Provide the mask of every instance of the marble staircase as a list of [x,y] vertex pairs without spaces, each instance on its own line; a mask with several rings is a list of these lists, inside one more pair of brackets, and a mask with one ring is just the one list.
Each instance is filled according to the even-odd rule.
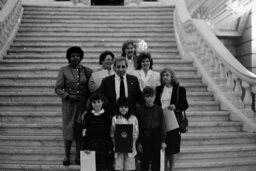
[[177,161],[175,167],[177,171],[256,171],[256,133],[242,132],[242,123],[229,120],[229,112],[220,109],[220,103],[214,99],[212,92],[208,91],[192,62],[181,59],[176,44],[173,23],[173,13],[174,7],[55,7],[30,6],[26,5],[24,9],[23,19],[18,32],[11,46],[0,65],[0,170],[11,171],[32,171],[36,170],[61,171],[65,170],[78,171],[80,167],[73,164],[68,167],[61,166],[64,155],[64,150],[62,138],[61,109],[61,101],[54,93],[54,86],[58,70],[62,66],[67,64],[65,53],[68,47],[76,45],[81,46],[85,52],[83,64],[94,69],[98,66],[98,55],[105,50],[110,50],[120,56],[122,43],[126,40],[144,39],[148,43],[150,51],[154,60],[154,69],[159,71],[165,67],[173,68],[180,82],[186,89],[190,107],[187,113],[189,120],[189,132],[182,135],[182,145],[181,152],[177,157]]

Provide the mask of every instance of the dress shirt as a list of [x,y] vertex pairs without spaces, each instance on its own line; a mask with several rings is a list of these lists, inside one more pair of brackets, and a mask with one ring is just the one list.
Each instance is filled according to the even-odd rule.
[[[116,99],[118,99],[120,94],[120,83],[121,79],[116,73],[115,75],[115,85]],[[128,97],[128,88],[127,84],[126,73],[123,77],[124,84],[125,90],[125,96]]]

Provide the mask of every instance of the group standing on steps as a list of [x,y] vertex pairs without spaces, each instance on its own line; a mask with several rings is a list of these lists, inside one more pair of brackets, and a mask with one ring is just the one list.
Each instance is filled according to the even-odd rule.
[[[185,88],[180,85],[172,69],[167,67],[159,73],[153,70],[153,60],[150,53],[146,51],[142,52],[136,52],[137,49],[135,41],[128,40],[123,43],[121,55],[117,57],[110,51],[104,51],[99,58],[99,63],[102,67],[93,72],[90,68],[83,66],[81,62],[84,56],[83,50],[79,47],[70,47],[65,54],[69,64],[60,68],[57,78],[55,88],[55,92],[62,100],[62,109],[63,135],[65,156],[63,160],[63,165],[68,167],[71,163],[70,153],[73,140],[76,142],[75,164],[80,165],[80,152],[81,150],[88,154],[92,151],[96,152],[96,171],[131,170],[136,170],[136,163],[140,163],[140,171],[160,171],[160,150],[165,151],[165,171],[170,171],[174,170],[175,154],[180,152],[181,137],[177,120],[178,111],[185,111],[188,107]],[[115,137],[116,131],[115,132],[116,124],[131,124],[133,127],[133,142],[132,151],[128,153],[121,153],[115,150],[116,141]],[[136,156],[137,152],[141,155]]]

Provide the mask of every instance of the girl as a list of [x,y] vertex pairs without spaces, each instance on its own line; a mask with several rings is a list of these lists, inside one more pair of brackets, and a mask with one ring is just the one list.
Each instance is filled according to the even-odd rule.
[[136,169],[135,162],[135,155],[137,154],[135,146],[136,141],[138,137],[139,131],[137,118],[132,114],[129,108],[129,103],[127,98],[125,97],[120,97],[117,102],[118,112],[112,119],[111,129],[111,133],[110,134],[114,145],[115,147],[115,132],[116,124],[132,124],[133,126],[133,151],[130,153],[115,153],[115,159],[114,164],[115,170],[123,170],[127,171],[130,170],[134,170]]
[[135,70],[137,67],[137,61],[136,48],[136,44],[135,42],[131,40],[128,40],[124,42],[122,46],[122,52],[121,56],[126,58],[128,62],[128,64],[127,73],[128,73],[132,74]]
[[[178,115],[178,110],[180,111],[184,111],[189,107],[186,96],[186,90],[184,87],[180,86],[178,81],[173,71],[169,68],[166,68],[162,70],[160,74],[161,86],[156,87],[156,94],[155,103],[161,106],[166,113],[169,114]],[[176,117],[173,117],[173,119],[169,121],[166,122],[171,123],[172,123],[172,129],[166,130],[166,140],[165,140],[167,147],[165,150],[166,159],[166,165],[165,167],[167,171],[167,165],[169,161],[169,171],[172,171],[174,168],[175,154],[179,153],[180,152],[180,148],[181,138],[179,128]],[[173,126],[173,125],[175,124],[176,125],[175,130]]]
[[108,168],[108,155],[110,154],[112,147],[111,139],[109,135],[111,120],[111,118],[109,114],[104,110],[106,103],[106,99],[102,94],[96,93],[89,98],[87,106],[88,110],[82,117],[83,125],[83,134],[84,140],[83,145],[83,149],[86,153],[90,153],[90,151],[96,151],[96,170],[99,171],[107,170]]

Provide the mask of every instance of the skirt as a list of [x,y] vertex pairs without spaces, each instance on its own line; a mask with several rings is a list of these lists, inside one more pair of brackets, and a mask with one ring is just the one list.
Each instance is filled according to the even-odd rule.
[[168,131],[166,135],[166,139],[165,144],[166,142],[167,148],[165,150],[165,154],[168,155],[172,154],[176,154],[180,152],[181,136],[179,130],[180,129],[176,129],[174,130]]

